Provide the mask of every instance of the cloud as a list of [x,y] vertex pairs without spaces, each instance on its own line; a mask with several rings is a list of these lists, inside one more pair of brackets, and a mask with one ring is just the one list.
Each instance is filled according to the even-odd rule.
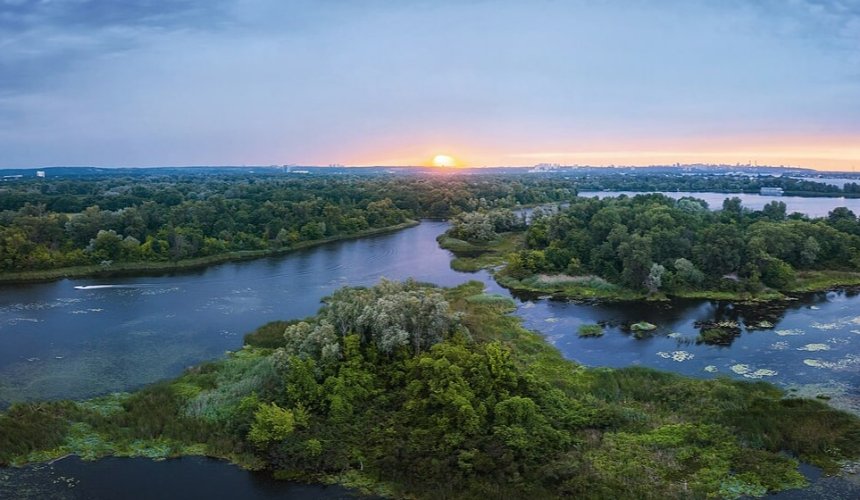
[[354,1],[202,0],[192,1],[0,0],[0,166],[69,163],[105,164],[351,162],[357,159],[408,157],[409,151],[458,146],[510,154],[520,151],[585,151],[632,144],[638,150],[656,138],[693,139],[704,136],[860,134],[860,80],[856,76],[857,3],[810,0],[617,2],[572,1]]
[[0,96],[35,91],[56,83],[55,79],[81,64],[96,58],[108,56],[146,44],[149,39],[175,31],[202,30],[214,28],[223,20],[225,3],[220,0],[202,2],[197,0],[183,0],[166,2],[154,0],[124,0],[120,2],[107,0],[0,0]]

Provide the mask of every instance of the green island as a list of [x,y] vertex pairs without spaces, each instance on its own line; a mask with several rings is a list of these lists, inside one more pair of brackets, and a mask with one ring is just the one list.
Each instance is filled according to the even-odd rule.
[[848,208],[835,208],[827,217],[811,219],[798,213],[787,215],[784,202],[773,201],[759,211],[744,209],[737,198],[726,199],[721,210],[711,211],[704,201],[693,198],[672,199],[659,193],[606,199],[580,198],[561,208],[535,209],[527,226],[522,222],[516,227],[511,225],[511,212],[503,209],[454,216],[451,229],[438,239],[440,245],[456,254],[451,266],[458,270],[492,269],[498,283],[516,292],[547,294],[582,300],[660,300],[673,297],[753,301],[782,300],[789,294],[822,290],[838,286],[860,285],[860,221]]
[[0,464],[22,465],[76,454],[88,460],[110,455],[163,458],[194,454],[225,458],[246,468],[269,469],[277,478],[343,484],[374,495],[418,498],[458,498],[574,496],[584,498],[734,498],[805,486],[797,465],[803,460],[834,474],[844,461],[860,457],[860,419],[815,400],[790,398],[768,383],[693,379],[645,368],[589,369],[566,360],[537,333],[523,329],[508,298],[483,293],[483,284],[474,281],[449,290],[414,282],[382,282],[370,288],[342,288],[326,299],[317,316],[303,320],[271,323],[248,335],[244,347],[222,359],[190,368],[182,376],[129,393],[115,394],[91,400],[17,403],[0,416]]

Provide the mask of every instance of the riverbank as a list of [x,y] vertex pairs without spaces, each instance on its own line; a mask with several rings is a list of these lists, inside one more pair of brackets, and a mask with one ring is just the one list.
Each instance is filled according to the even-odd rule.
[[670,293],[649,294],[628,289],[608,282],[596,276],[534,275],[519,279],[506,275],[503,269],[493,275],[498,284],[516,293],[548,295],[573,300],[629,301],[648,300],[667,300],[675,298],[731,301],[745,303],[761,303],[791,300],[794,294],[819,292],[848,287],[860,286],[860,273],[841,271],[807,271],[799,272],[794,282],[783,290],[765,289],[759,292],[712,290],[695,290],[677,291]]
[[0,284],[17,284],[47,282],[63,279],[73,278],[131,276],[159,274],[202,268],[223,263],[241,261],[281,255],[333,242],[342,241],[389,233],[416,226],[421,222],[414,220],[410,220],[403,223],[386,227],[369,229],[346,235],[341,235],[315,240],[301,242],[286,248],[230,252],[221,254],[177,261],[138,262],[118,263],[107,266],[95,265],[68,267],[46,270],[25,271],[12,273],[0,273]]

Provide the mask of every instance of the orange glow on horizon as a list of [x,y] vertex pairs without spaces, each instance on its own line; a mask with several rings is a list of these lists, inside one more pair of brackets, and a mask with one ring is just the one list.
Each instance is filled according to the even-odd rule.
[[[614,141],[572,141],[568,144],[521,144],[513,151],[510,144],[501,144],[496,147],[485,143],[479,148],[469,148],[464,144],[458,145],[458,151],[469,151],[469,166],[529,166],[539,163],[558,163],[562,165],[617,166],[636,166],[686,164],[757,164],[763,166],[791,166],[822,170],[853,172],[860,170],[860,137],[848,136],[809,137],[795,136],[775,137],[727,137],[675,139],[643,138]],[[433,153],[427,156],[416,154],[420,148],[403,148],[380,155],[370,153],[352,164],[359,165],[419,165],[448,168],[465,166],[464,162],[449,155]]]

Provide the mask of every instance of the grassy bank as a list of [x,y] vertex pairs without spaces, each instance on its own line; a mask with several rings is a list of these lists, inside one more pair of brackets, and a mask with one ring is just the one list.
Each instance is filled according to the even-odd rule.
[[845,286],[856,286],[860,285],[860,273],[840,271],[802,271],[797,273],[796,281],[786,291],[795,293],[822,291]]
[[643,300],[647,298],[647,294],[626,289],[595,276],[538,275],[529,276],[521,279],[515,278],[506,274],[502,271],[495,274],[496,281],[502,286],[515,292],[542,295],[550,295],[577,300],[591,300],[622,301]]
[[491,269],[505,264],[505,255],[522,247],[524,232],[510,232],[500,234],[495,240],[487,242],[470,242],[450,237],[446,234],[440,235],[437,240],[441,248],[451,251],[455,256],[451,263],[451,269],[462,272],[474,272],[484,269]]
[[104,277],[143,275],[167,273],[205,267],[228,262],[248,260],[271,256],[281,255],[331,242],[353,239],[392,232],[418,225],[419,221],[409,221],[389,227],[369,229],[346,235],[341,235],[315,240],[300,242],[286,248],[230,252],[204,257],[174,261],[119,262],[106,266],[96,265],[80,266],[43,270],[26,271],[0,274],[0,284],[44,282],[67,278]]
[[676,298],[746,302],[765,302],[786,300],[792,294],[817,292],[852,286],[860,286],[860,273],[837,271],[807,271],[798,273],[797,279],[783,290],[777,290],[766,288],[758,292],[719,290],[681,290],[650,296],[646,293],[628,289],[608,282],[596,276],[537,275],[516,279],[506,274],[503,269],[494,276],[499,284],[515,292],[523,293],[548,294],[575,300],[596,300],[619,301],[642,300],[663,300],[669,298]]
[[[483,284],[473,282],[447,290],[418,285],[405,289],[383,283],[374,309],[385,307],[404,295],[441,296],[458,322],[428,349],[386,351],[356,324],[329,321],[351,312],[337,306],[292,327],[312,335],[278,335],[289,323],[273,323],[246,337],[247,347],[220,360],[194,367],[178,378],[128,394],[113,395],[89,401],[19,404],[0,416],[0,463],[20,465],[75,453],[89,460],[108,455],[160,458],[192,454],[222,457],[248,468],[266,467],[279,478],[342,484],[374,494],[402,498],[540,498],[566,496],[582,498],[736,498],[805,485],[797,467],[800,459],[836,473],[842,461],[860,457],[860,419],[814,400],[789,399],[775,386],[726,379],[700,380],[643,368],[589,369],[564,359],[540,334],[524,329],[509,298],[483,293]],[[327,336],[337,349],[319,349],[317,342]],[[335,335],[339,328],[363,331],[363,335]]]

